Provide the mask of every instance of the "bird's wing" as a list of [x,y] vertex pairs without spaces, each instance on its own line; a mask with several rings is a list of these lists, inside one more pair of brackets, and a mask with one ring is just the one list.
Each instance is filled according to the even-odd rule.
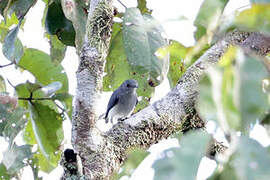
[[112,96],[111,96],[108,104],[106,113],[105,118],[106,119],[107,119],[109,111],[116,105],[119,99],[119,97],[117,95],[117,90],[113,92]]

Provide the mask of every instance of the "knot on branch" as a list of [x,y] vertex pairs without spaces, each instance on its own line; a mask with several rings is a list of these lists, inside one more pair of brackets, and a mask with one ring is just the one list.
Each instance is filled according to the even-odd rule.
[[242,47],[248,52],[252,52],[258,55],[262,56],[266,56],[270,51],[270,37],[260,33],[253,33],[242,43]]
[[61,164],[64,170],[64,173],[61,179],[66,179],[74,177],[75,178],[79,176],[78,168],[77,163],[77,154],[71,149],[67,149],[62,153],[61,158],[60,164]]
[[189,131],[191,130],[204,128],[206,123],[205,122],[203,119],[201,119],[194,106],[188,106],[190,107],[186,107],[185,110],[187,115],[183,118],[181,127],[181,131],[184,133]]

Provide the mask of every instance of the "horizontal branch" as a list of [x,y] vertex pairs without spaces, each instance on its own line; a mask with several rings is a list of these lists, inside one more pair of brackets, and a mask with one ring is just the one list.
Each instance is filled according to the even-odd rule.
[[[114,172],[118,170],[120,166],[124,161],[129,150],[138,147],[143,148],[147,148],[163,139],[168,137],[177,131],[182,131],[184,132],[192,129],[204,127],[204,123],[197,114],[195,107],[196,100],[198,93],[198,83],[204,72],[211,66],[217,63],[220,58],[231,44],[236,45],[242,45],[247,47],[253,45],[246,43],[253,33],[239,32],[231,32],[224,39],[214,45],[209,49],[190,67],[189,67],[176,86],[166,96],[150,105],[124,121],[116,124],[108,132],[102,133],[96,128],[92,128],[88,138],[92,139],[96,139],[89,144],[85,143],[86,148],[89,151],[82,158],[85,173],[89,179],[108,179]],[[222,151],[222,147],[217,143],[215,143],[215,149]]]

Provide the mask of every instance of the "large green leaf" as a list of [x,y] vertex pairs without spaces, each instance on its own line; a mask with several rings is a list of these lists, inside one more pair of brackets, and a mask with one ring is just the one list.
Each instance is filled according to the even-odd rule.
[[[39,147],[38,149],[35,153],[34,151],[33,157],[31,160],[32,163],[30,164],[34,170],[34,171],[38,171],[41,170],[48,173],[52,171],[56,166],[56,163],[50,159],[46,158],[44,154],[41,151]],[[24,128],[23,138],[26,143],[32,145],[37,145],[37,139],[36,139],[32,124],[31,120],[29,120],[27,125],[25,129]],[[59,154],[59,151],[56,152]]]
[[[19,97],[22,98],[28,98],[32,97],[33,98],[32,101],[35,102],[35,99],[40,98],[50,98],[47,100],[36,100],[38,101],[42,104],[48,106],[52,109],[53,109],[58,113],[57,107],[53,101],[54,99],[51,97],[49,97],[47,96],[51,94],[49,93],[54,93],[58,88],[59,90],[59,82],[54,82],[50,84],[47,86],[42,87],[40,84],[36,83],[34,84],[29,82],[25,82],[27,83],[20,84],[15,87],[16,92]],[[26,109],[28,109],[28,100],[21,100],[20,102],[19,100],[19,105],[25,108]]]
[[197,29],[194,35],[197,40],[201,38],[202,36],[206,34],[207,30],[213,31],[217,27],[219,18],[220,18],[225,7],[228,2],[228,0],[204,0],[203,4],[201,6],[197,16],[195,20],[194,24],[197,28]]
[[270,173],[269,169],[270,165],[270,157],[267,151],[264,147],[256,141],[247,137],[243,136],[239,137],[239,142],[237,146],[236,151],[233,156],[230,163],[236,171],[236,173],[239,179],[252,180],[266,180],[270,178]]
[[[211,84],[208,83],[206,86],[201,82],[200,94],[198,102],[199,111],[202,116],[203,117],[208,120],[217,120],[222,128],[226,131],[234,129],[236,131],[242,130],[243,132],[249,129],[250,125],[255,123],[258,119],[261,119],[269,108],[268,97],[267,93],[264,93],[262,87],[262,82],[268,75],[266,70],[262,63],[255,59],[244,55],[240,50],[236,51],[236,48],[230,48],[221,60],[220,66],[209,70],[208,74]],[[234,56],[236,52],[238,52],[238,56]],[[236,57],[236,64],[234,60]]]
[[216,173],[209,180],[228,180],[226,179],[235,180],[266,180],[270,179],[270,174],[269,170],[270,162],[270,156],[266,149],[260,144],[256,141],[245,136],[241,136],[237,141],[237,143],[233,153],[229,158],[228,162],[225,163],[223,168],[218,168]]
[[18,107],[19,108],[13,109],[10,105],[6,105],[0,104],[0,136],[2,136],[8,139],[10,143],[11,142],[12,142],[19,132],[24,128],[27,121],[27,119],[23,116],[25,112],[22,108]]
[[237,104],[241,114],[242,124],[242,129],[247,130],[250,126],[251,122],[253,125],[258,119],[262,117],[269,107],[267,94],[263,93],[261,84],[263,79],[268,76],[266,69],[263,64],[256,59],[252,58],[248,56],[244,56],[244,59],[240,59],[244,54],[238,56],[236,63],[237,67],[236,72],[236,87],[238,87],[237,91],[238,95],[236,101],[238,100]]
[[269,34],[270,32],[270,13],[269,8],[270,10],[270,4],[253,4],[251,8],[243,11],[236,17],[235,24],[240,28],[250,31],[255,31]]
[[[48,6],[48,10],[46,16],[45,23],[45,27],[48,33],[52,35],[57,35],[58,39],[64,44],[70,46],[75,46],[75,31],[73,27],[72,22],[66,18],[62,9],[61,3],[59,2],[53,2]],[[51,46],[56,44],[52,43]],[[51,51],[52,53],[52,48]]]
[[180,142],[180,148],[172,148],[164,152],[165,158],[155,161],[152,167],[155,169],[154,179],[158,180],[162,180],[166,179],[175,180],[181,179],[185,180],[192,179],[196,179],[196,176],[200,162],[206,151],[210,140],[210,136],[206,133],[202,131],[195,131],[183,136]]
[[23,46],[21,42],[17,37],[17,36],[21,22],[20,20],[20,22],[17,26],[10,30],[5,38],[4,43],[2,49],[3,53],[5,56],[5,57],[11,61],[15,61],[17,64],[21,58],[23,54]]
[[86,22],[88,14],[87,11],[88,7],[86,3],[88,1],[78,0],[70,0],[68,5],[64,0],[61,0],[61,5],[62,3],[64,13],[68,20],[72,21],[74,29],[75,29],[76,35],[75,43],[78,50],[80,50],[83,44],[85,36],[86,28]]
[[226,134],[231,129],[238,131],[241,129],[241,119],[239,110],[236,105],[237,100],[236,99],[237,95],[235,92],[236,85],[235,82],[235,73],[234,62],[236,51],[236,47],[231,47],[224,55],[219,62],[219,66],[214,67],[208,70],[207,74],[210,81],[204,81],[206,80],[201,81],[200,86],[200,93],[199,97],[198,104],[199,111],[203,118],[207,120],[213,120],[217,121],[222,129]]
[[46,159],[50,161],[51,165],[55,167],[57,166],[58,161],[60,157],[59,149],[62,141],[63,139],[62,118],[59,114],[54,111],[56,110],[51,109],[47,106],[37,102],[33,103],[31,103],[30,106],[31,122],[36,141],[37,141],[40,150],[43,155]]
[[212,85],[209,77],[207,76],[205,76],[205,77],[201,79],[199,86],[199,94],[197,106],[199,111],[200,116],[205,120],[208,121],[214,121],[218,122],[218,117],[217,108],[215,103],[213,99],[212,92]]
[[160,35],[165,32],[158,22],[149,15],[142,16],[140,12],[137,8],[128,8],[125,13],[123,21],[124,22],[123,29],[123,39],[125,52],[130,66],[134,69],[140,74],[149,73],[151,77],[153,86],[157,86],[161,82],[166,75],[168,68],[168,63],[169,57],[168,55],[161,58],[158,58],[155,53],[160,48],[168,45],[167,41]]
[[42,83],[44,85],[49,85],[49,84],[57,81],[61,83],[62,84],[62,88],[56,92],[67,92],[68,90],[68,81],[66,73],[64,71],[63,67],[60,65],[56,66],[51,60],[50,56],[47,54],[43,52],[36,49],[27,48],[29,49],[25,49],[25,51],[24,55],[21,59],[19,65],[21,67],[26,70],[30,72],[37,78],[38,82]]
[[26,166],[26,163],[22,160],[30,158],[32,155],[31,151],[31,147],[30,145],[26,145],[18,146],[16,144],[12,144],[14,145],[9,146],[8,150],[3,153],[3,159],[2,161],[6,168],[9,173],[11,173],[11,174],[16,172],[25,166]]

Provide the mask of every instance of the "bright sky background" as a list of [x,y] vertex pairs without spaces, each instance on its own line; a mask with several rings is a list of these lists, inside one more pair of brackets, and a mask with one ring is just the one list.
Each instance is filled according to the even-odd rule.
[[[147,0],[147,4],[150,9],[154,9],[152,15],[162,23],[168,38],[177,40],[186,46],[190,46],[194,44],[193,33],[196,29],[192,24],[194,19],[195,19],[202,0],[185,1],[175,0]],[[49,54],[49,45],[48,41],[44,36],[44,29],[41,24],[41,20],[43,16],[43,10],[45,7],[44,1],[37,1],[35,7],[30,10],[26,17],[26,21],[24,27],[24,31],[20,30],[18,35],[24,46],[41,50]],[[154,172],[151,166],[155,159],[161,156],[160,152],[167,148],[178,146],[178,142],[174,139],[162,140],[159,144],[152,146],[149,150],[151,153],[135,171],[131,178],[133,180],[152,179]],[[68,47],[65,58],[62,63],[63,66],[67,73],[69,81],[69,89],[71,94],[75,94],[76,78],[75,74],[78,64],[78,58],[74,49],[76,48]],[[12,67],[0,68],[0,74],[9,79],[14,86],[27,80],[34,81],[34,79],[31,74],[26,71],[22,72],[16,70]],[[197,180],[202,180],[207,178],[215,168],[216,166],[215,162],[207,158],[203,158],[199,170]],[[257,125],[251,135],[255,139],[259,140],[265,146],[270,144],[265,131],[261,126]],[[225,14],[231,14],[238,8],[249,4],[249,0],[231,0],[226,9],[225,10]],[[165,80],[156,90],[156,94],[153,100],[155,100],[165,95],[169,90],[168,80]],[[52,171],[49,175],[45,173],[41,173],[45,180],[58,179],[62,173],[61,166]],[[65,148],[70,147],[70,135],[71,127],[69,121],[64,121],[65,144]],[[100,114],[105,113],[105,108],[111,93],[104,93],[102,100],[103,104],[99,109]],[[33,179],[32,173],[30,168],[26,166],[25,171],[22,177],[23,180],[29,180]],[[0,148],[0,162],[2,158],[2,151],[6,149],[7,143],[0,137],[1,150]],[[136,6],[136,0],[121,0],[128,7]],[[217,131],[214,122],[208,123],[208,128],[210,132]],[[0,64],[2,65],[10,63],[8,62],[0,51]],[[99,122],[99,127],[104,130],[111,128],[103,122]],[[115,0],[114,0],[116,8],[118,6],[119,11],[124,11],[124,8]],[[223,139],[222,133],[215,133],[217,138]],[[17,140],[18,144],[22,143],[22,138],[18,135]],[[13,93],[13,88],[7,84],[8,91]],[[182,16],[187,17],[187,20],[177,21]],[[122,178],[123,180],[128,178]],[[1,44],[0,47],[2,49]]]

